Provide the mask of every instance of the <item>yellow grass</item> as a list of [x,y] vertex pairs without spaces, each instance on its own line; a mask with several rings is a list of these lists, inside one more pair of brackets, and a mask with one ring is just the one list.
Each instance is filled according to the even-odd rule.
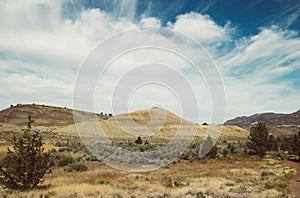
[[[279,172],[278,178],[282,174],[291,170],[274,158],[277,164],[275,167],[268,163],[269,159],[262,159],[255,157],[235,158],[233,155],[232,161],[222,158],[210,160],[205,163],[201,161],[196,161],[192,163],[186,161],[182,161],[176,164],[172,164],[167,168],[163,168],[150,172],[136,173],[132,173],[116,170],[98,162],[86,162],[89,168],[87,172],[71,173],[64,172],[63,167],[57,167],[52,170],[52,173],[45,175],[44,185],[50,186],[45,189],[34,190],[27,192],[19,192],[15,191],[7,197],[38,197],[41,195],[48,195],[51,197],[102,197],[130,197],[134,195],[136,197],[145,197],[149,196],[156,197],[162,196],[165,194],[171,197],[188,197],[200,192],[208,194],[212,197],[219,196],[229,196],[234,197],[238,196],[247,197],[277,197],[281,195],[281,192],[275,189],[264,189],[260,187],[264,184],[261,175],[263,171],[275,172],[275,178]],[[178,187],[174,186],[170,188],[164,186],[165,177],[170,177],[173,182],[179,177],[188,185]],[[2,189],[0,195],[4,195],[6,191]],[[48,144],[46,148],[52,148]],[[245,191],[250,189],[250,193]]]

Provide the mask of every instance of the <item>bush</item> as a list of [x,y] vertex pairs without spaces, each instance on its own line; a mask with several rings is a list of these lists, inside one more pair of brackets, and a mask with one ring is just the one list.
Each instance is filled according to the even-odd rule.
[[78,171],[82,172],[88,170],[87,166],[86,165],[82,159],[80,158],[79,160],[79,157],[76,161],[65,168],[65,171],[70,172],[74,171]]
[[223,151],[223,156],[226,157],[227,157],[228,153],[229,155],[229,150],[226,148],[224,148]]
[[168,188],[172,188],[173,187],[173,183],[171,177],[166,177],[168,176],[164,177],[163,186],[167,187]]
[[27,124],[27,129],[21,137],[17,138],[14,135],[13,142],[13,150],[8,149],[7,156],[2,159],[0,163],[0,182],[3,186],[5,188],[24,190],[36,188],[38,184],[42,181],[42,178],[48,169],[49,167],[49,153],[44,153],[44,151],[42,139],[39,133],[31,130],[31,119],[29,115],[29,120]]
[[218,153],[218,150],[217,145],[214,145],[208,153],[207,156],[210,158],[216,158]]
[[75,160],[69,155],[61,155],[57,161],[56,160],[56,165],[59,166],[66,166],[73,163]]
[[216,145],[214,145],[213,139],[209,136],[204,140],[203,145],[199,153],[199,157],[201,158],[205,156],[211,158],[216,158],[218,153],[218,149]]
[[87,161],[98,161],[97,157],[92,155],[88,156],[84,159]]
[[227,147],[229,154],[234,154],[236,149],[233,144],[229,143],[227,146]]
[[69,145],[68,143],[56,142],[55,145],[56,146],[62,147],[57,150],[60,152],[71,152],[75,153],[80,152],[80,151],[85,152],[87,153],[88,151],[85,146],[85,145],[79,142],[73,142]]
[[182,187],[187,186],[190,184],[187,182],[186,181],[183,177],[178,176],[174,178],[174,186],[177,187]]

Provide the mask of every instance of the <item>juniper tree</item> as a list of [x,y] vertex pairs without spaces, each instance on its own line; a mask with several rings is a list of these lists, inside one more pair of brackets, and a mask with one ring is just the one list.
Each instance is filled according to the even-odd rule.
[[296,133],[293,138],[293,142],[291,148],[292,146],[292,153],[298,156],[298,161],[300,161],[300,130],[297,135]]
[[135,141],[136,144],[142,144],[143,142],[140,136],[138,136],[138,137]]
[[271,151],[278,151],[279,147],[279,143],[278,139],[276,139],[273,135],[269,135],[268,140],[268,150]]
[[268,130],[264,124],[260,122],[256,125],[250,128],[250,134],[248,138],[248,142],[246,143],[247,147],[253,151],[253,152],[261,157],[263,157],[268,149],[269,144],[268,142],[269,134]]
[[27,126],[27,128],[21,136],[19,137],[14,136],[13,141],[13,149],[8,149],[7,155],[0,162],[0,182],[3,187],[6,188],[18,190],[24,190],[36,188],[38,184],[42,181],[42,178],[48,169],[49,167],[49,153],[45,153],[43,146],[42,138],[38,132],[31,129],[31,119],[29,115]]

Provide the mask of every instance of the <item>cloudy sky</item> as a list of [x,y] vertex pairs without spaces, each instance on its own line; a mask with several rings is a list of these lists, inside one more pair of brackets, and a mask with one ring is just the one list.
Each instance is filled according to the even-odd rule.
[[[174,47],[192,55],[198,49],[212,60],[213,65],[220,76],[225,96],[225,120],[237,116],[269,111],[288,113],[300,109],[300,15],[300,4],[298,0],[263,0],[249,1],[231,0],[225,1],[221,0],[201,1],[192,0],[140,1],[135,0],[89,1],[30,0],[22,1],[0,0],[0,109],[7,108],[10,104],[23,103],[33,103],[72,107],[73,103],[73,91],[82,67],[96,47],[122,32],[139,28],[154,27],[180,33],[200,45],[194,46],[169,34],[163,34],[158,31],[152,34],[142,30],[142,38],[147,41],[161,41],[166,49]],[[184,116],[190,120],[196,122],[211,121],[213,101],[223,100],[222,95],[211,93],[213,85],[209,81],[213,76],[204,76],[196,72],[191,65],[181,57],[167,50],[148,49],[142,48],[116,57],[100,79],[99,75],[94,90],[94,105],[81,98],[82,109],[110,112],[117,114],[140,109],[148,109],[154,106],[160,106],[178,114],[182,112],[182,107],[189,109],[196,108],[200,113],[199,118],[192,113]],[[181,94],[187,97],[185,93],[176,93],[180,88],[186,90],[185,84],[189,86],[195,96],[197,105],[192,104],[188,107],[180,101]],[[114,47],[122,49],[138,40],[134,34],[124,42],[115,42]],[[84,74],[85,86],[89,86],[89,79],[95,77],[92,70]],[[129,97],[123,97],[122,92],[127,86],[131,86]],[[162,79],[171,79],[168,86]],[[108,56],[112,50],[108,49],[104,52]],[[144,77],[149,79],[144,82],[138,80]],[[156,75],[164,78],[155,79]],[[98,62],[99,67],[105,67]]]

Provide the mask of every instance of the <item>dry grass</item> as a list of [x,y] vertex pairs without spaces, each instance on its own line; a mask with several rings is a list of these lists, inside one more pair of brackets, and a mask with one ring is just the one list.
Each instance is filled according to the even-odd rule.
[[[248,131],[239,127],[233,126],[208,126],[196,125],[168,111],[162,109],[156,108],[149,110],[142,110],[134,112],[128,114],[124,114],[112,117],[106,120],[99,119],[99,122],[84,122],[83,115],[90,116],[90,114],[82,112],[62,108],[37,105],[22,105],[22,106],[10,108],[0,112],[0,132],[20,132],[25,129],[28,115],[28,112],[31,112],[31,116],[34,121],[33,125],[34,129],[42,131],[45,133],[54,134],[78,136],[78,130],[85,133],[79,135],[99,137],[99,131],[97,131],[97,127],[102,130],[105,135],[110,138],[132,138],[140,136],[147,137],[158,137],[167,138],[177,136],[195,136],[205,137],[209,132],[211,136],[220,135],[224,137],[234,137],[243,138],[249,135]],[[75,126],[73,119],[73,112],[80,122]],[[0,137],[5,139],[6,137]]]
[[[181,161],[176,164],[171,164],[166,168],[162,168],[152,172],[132,173],[116,170],[101,163],[97,162],[86,162],[89,168],[87,172],[71,173],[64,172],[63,168],[54,168],[50,174],[46,175],[44,185],[49,186],[45,189],[42,189],[25,192],[13,192],[7,197],[38,197],[42,195],[49,195],[49,197],[148,197],[161,197],[165,196],[174,197],[195,197],[201,193],[213,197],[277,197],[287,190],[275,187],[270,189],[263,187],[267,182],[285,178],[291,173],[292,169],[286,167],[278,160],[271,158],[262,159],[255,157],[244,157],[232,156],[231,160],[223,158],[205,161],[196,161],[192,163],[185,161]],[[165,186],[166,178],[172,179],[172,187]],[[179,179],[183,184],[177,188],[173,183]],[[262,173],[267,171],[272,173],[262,177]],[[0,196],[8,193],[4,190],[0,190]],[[46,148],[52,148],[48,144]]]

